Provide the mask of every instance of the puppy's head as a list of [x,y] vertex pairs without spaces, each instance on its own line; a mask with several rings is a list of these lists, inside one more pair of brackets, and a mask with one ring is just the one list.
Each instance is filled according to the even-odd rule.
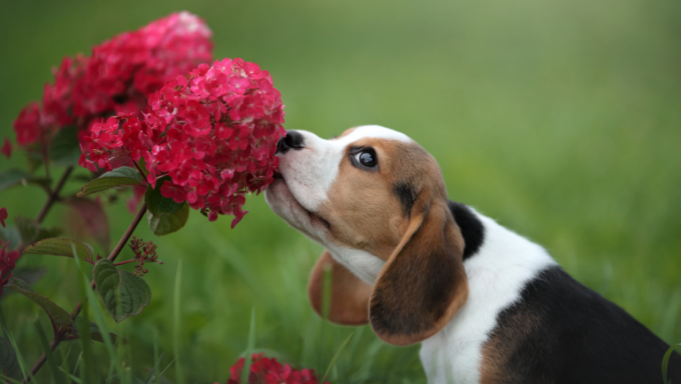
[[380,126],[365,126],[351,129],[333,140],[324,140],[307,131],[290,131],[280,144],[279,152],[281,176],[266,190],[266,199],[271,208],[289,224],[325,247],[326,251],[313,270],[309,287],[311,301],[316,311],[320,313],[323,269],[332,269],[330,320],[342,324],[356,325],[370,322],[377,335],[390,344],[404,345],[421,341],[433,335],[443,328],[466,301],[468,289],[462,258],[464,243],[461,233],[447,206],[448,201],[443,179],[436,161],[421,147],[405,135]]

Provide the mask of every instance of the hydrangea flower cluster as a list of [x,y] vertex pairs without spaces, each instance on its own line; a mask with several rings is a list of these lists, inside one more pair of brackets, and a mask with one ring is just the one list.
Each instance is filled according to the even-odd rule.
[[32,102],[21,111],[14,124],[18,145],[25,146],[38,142],[44,148],[55,132],[67,125],[76,125],[83,132],[102,117],[126,113],[137,113],[146,107],[148,97],[177,75],[185,73],[198,65],[212,60],[211,32],[203,20],[187,12],[179,12],[155,21],[135,31],[123,33],[93,48],[92,57],[78,55],[74,58],[66,57],[54,74],[54,83],[45,85],[42,103]]
[[[293,369],[289,364],[283,365],[274,358],[267,358],[262,354],[253,354],[252,359],[252,364],[250,367],[250,372],[247,384],[318,384],[318,380],[313,369],[303,369],[299,370]],[[231,376],[227,384],[241,384],[240,380],[245,358],[240,358],[235,365],[230,368]]]
[[245,192],[262,192],[273,180],[273,174],[279,163],[275,155],[278,139],[286,133],[282,126],[284,115],[280,94],[274,87],[270,74],[256,65],[237,58],[233,60],[226,58],[210,66],[202,64],[185,76],[178,76],[149,98],[150,109],[143,119],[133,115],[116,116],[92,126],[90,135],[83,139],[89,145],[80,160],[81,165],[95,171],[97,166],[109,170],[113,168],[111,161],[126,155],[134,161],[144,158],[148,172],[147,180],[153,187],[159,178],[167,175],[171,180],[163,180],[161,194],[179,203],[186,201],[192,208],[207,211],[210,221],[216,220],[218,214],[235,215],[232,227],[238,223],[246,212],[242,211]]
[[[15,268],[15,261],[19,258],[20,254],[19,251],[7,251],[6,248],[10,242],[3,243],[0,239],[0,294],[1,296],[3,291],[2,287],[8,282],[12,275],[11,270]],[[5,228],[5,224],[4,220],[7,218],[7,212],[6,208],[0,208],[0,224]]]

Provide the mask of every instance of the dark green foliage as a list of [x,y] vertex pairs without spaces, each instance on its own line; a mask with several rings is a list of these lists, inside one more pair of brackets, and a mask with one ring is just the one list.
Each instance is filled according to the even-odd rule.
[[96,262],[93,271],[93,276],[99,293],[107,309],[117,322],[119,322],[128,317],[138,315],[146,305],[148,305],[151,299],[151,291],[149,286],[143,278],[135,276],[130,272],[118,269],[109,259],[102,259]]
[[50,238],[38,242],[25,248],[22,254],[52,255],[68,257],[73,257],[72,246],[76,246],[78,257],[84,260],[92,262],[93,261],[94,253],[92,246],[86,243],[74,239],[58,238]]
[[188,219],[189,213],[189,208],[187,204],[183,203],[178,210],[170,214],[162,214],[156,215],[151,212],[147,212],[148,225],[155,235],[160,236],[166,235],[177,231],[185,225]]
[[120,167],[104,174],[86,184],[82,187],[82,191],[78,193],[79,198],[85,196],[114,188],[120,188],[124,186],[143,186],[143,177],[136,169],[128,167]]

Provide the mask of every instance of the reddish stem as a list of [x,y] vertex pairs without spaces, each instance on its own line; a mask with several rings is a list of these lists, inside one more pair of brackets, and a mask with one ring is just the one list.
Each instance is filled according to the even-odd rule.
[[139,260],[137,259],[131,259],[129,260],[113,264],[116,266],[118,266],[134,262],[136,262]]
[[50,191],[48,198],[45,204],[42,208],[36,219],[37,224],[41,224],[47,214],[52,206],[59,198],[59,194],[69,176],[73,169],[73,165],[66,168],[66,169],[54,189]]
[[132,160],[134,161],[132,161],[135,166],[142,176],[145,184],[146,185],[147,183],[145,174],[139,166],[136,161]]

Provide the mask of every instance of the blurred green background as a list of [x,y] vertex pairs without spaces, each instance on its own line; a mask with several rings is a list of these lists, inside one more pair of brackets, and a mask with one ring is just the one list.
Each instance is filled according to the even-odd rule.
[[[24,104],[40,98],[43,84],[52,79],[50,69],[66,55],[89,54],[90,47],[124,30],[134,29],[176,10],[187,10],[204,18],[214,32],[215,57],[241,57],[270,71],[286,105],[286,129],[307,129],[327,138],[355,125],[379,124],[407,133],[434,155],[442,167],[451,199],[469,204],[514,230],[544,245],[570,274],[624,308],[669,343],[681,340],[681,2],[670,0],[484,0],[474,1],[329,0],[145,1],[22,1],[0,1],[0,139],[13,135],[10,125]],[[230,367],[245,349],[252,309],[256,310],[256,348],[274,351],[285,361],[323,373],[345,339],[352,334],[329,377],[336,383],[426,383],[418,358],[418,346],[399,348],[382,344],[367,327],[353,329],[329,325],[318,319],[308,305],[306,293],[307,274],[321,250],[270,212],[262,196],[251,196],[247,201],[248,216],[232,231],[228,217],[211,224],[195,211],[182,231],[156,239],[143,224],[135,234],[156,241],[164,266],[152,265],[146,278],[153,290],[152,303],[138,316],[111,327],[132,341],[119,353],[140,377],[153,366],[155,345],[164,354],[164,366],[180,354],[165,376],[176,382],[177,361],[190,383],[226,382]],[[33,287],[69,310],[80,300],[73,260],[42,256],[23,256],[18,265],[45,265],[50,271]],[[1,303],[25,359],[32,363],[41,351],[31,322],[47,320],[36,305],[15,293]],[[34,218],[46,198],[36,188],[14,188],[0,194],[0,206],[8,207],[10,219],[19,214]],[[113,241],[118,239],[132,218],[121,202],[109,207]],[[174,285],[181,265],[179,317],[173,317]],[[0,157],[0,171],[12,166],[25,167],[20,151],[9,161]],[[49,214],[47,224],[59,225],[67,211],[60,206]],[[104,370],[109,365],[103,345],[95,347]],[[81,185],[70,183],[66,191],[77,191]]]

